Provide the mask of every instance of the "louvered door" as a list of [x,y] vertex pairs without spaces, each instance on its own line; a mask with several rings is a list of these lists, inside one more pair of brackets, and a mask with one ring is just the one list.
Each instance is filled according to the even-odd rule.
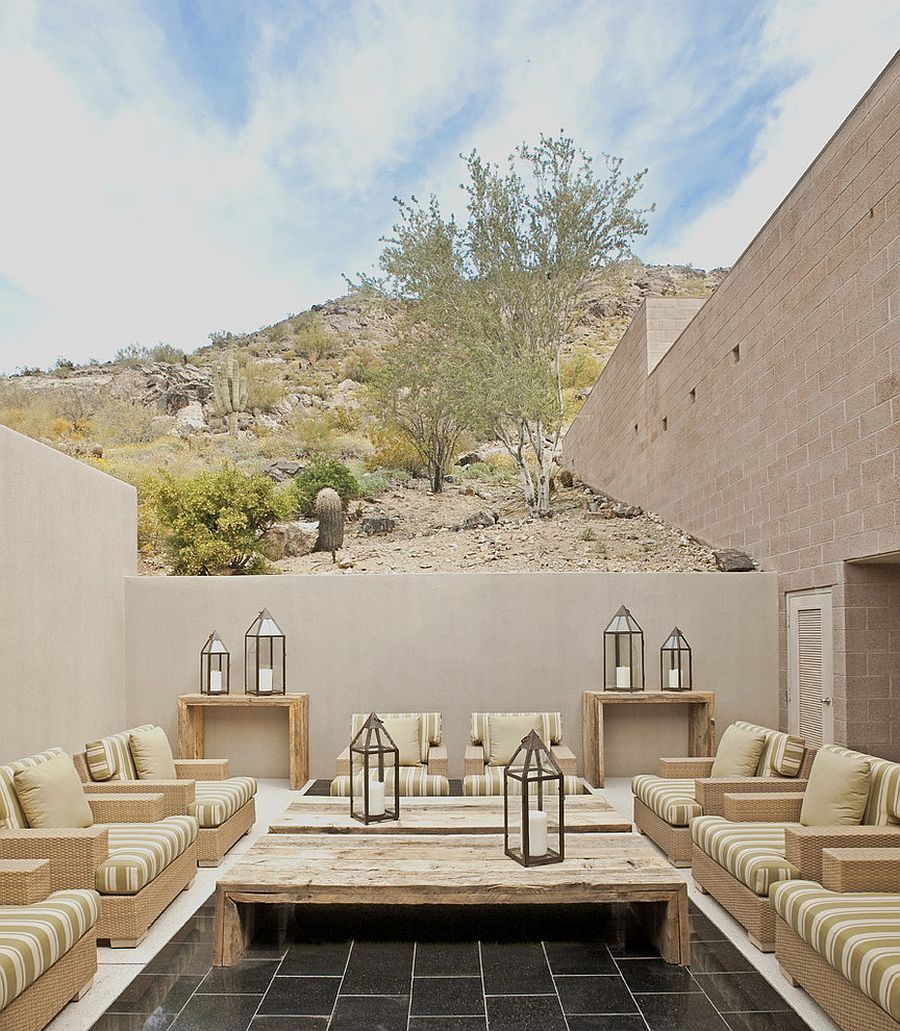
[[788,623],[788,685],[792,732],[804,737],[809,745],[816,747],[833,741],[832,654],[832,600],[830,591],[787,595]]

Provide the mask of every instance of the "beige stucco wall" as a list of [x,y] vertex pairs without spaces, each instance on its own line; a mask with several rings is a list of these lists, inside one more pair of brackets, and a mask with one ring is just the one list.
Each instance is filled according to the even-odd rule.
[[[310,693],[312,776],[333,776],[335,754],[347,743],[350,712],[365,709],[399,710],[433,708],[443,712],[453,775],[460,775],[469,712],[479,709],[561,709],[568,743],[581,754],[581,692],[599,687],[603,627],[621,603],[627,604],[645,628],[649,689],[658,686],[658,645],[676,622],[694,646],[696,687],[717,691],[721,727],[739,716],[770,724],[777,722],[776,581],[770,574],[615,574],[583,573],[296,576],[224,578],[129,578],[126,582],[127,723],[159,722],[174,736],[177,695],[197,691],[199,649],[211,629],[217,629],[233,654],[233,690],[242,690],[243,634],[260,608],[268,607],[287,635],[288,690]],[[236,770],[264,776],[286,776],[286,730],[276,715],[260,712],[237,719],[220,713],[207,719],[207,752],[232,757]],[[658,754],[684,754],[687,727],[682,718],[656,715],[640,719],[617,714],[608,721],[608,771],[615,776],[653,768]]]
[[125,577],[136,572],[136,494],[132,487],[0,425],[0,654],[3,663],[0,678],[0,760],[16,758],[55,744],[74,750],[88,739],[121,726],[125,716],[123,647]]

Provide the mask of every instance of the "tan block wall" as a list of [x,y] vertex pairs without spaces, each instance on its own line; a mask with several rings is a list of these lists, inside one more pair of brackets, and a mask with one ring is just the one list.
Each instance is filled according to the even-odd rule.
[[133,488],[33,440],[0,426],[0,637],[2,718],[0,722],[0,761],[17,758],[56,744],[69,750],[82,747],[87,739],[120,727],[125,717],[123,642],[125,577],[136,572],[136,495]]
[[[334,776],[334,757],[347,744],[352,711],[437,709],[443,712],[452,773],[460,777],[471,710],[562,710],[566,742],[581,756],[581,692],[600,686],[603,628],[621,603],[629,606],[646,631],[647,689],[658,689],[658,648],[674,624],[681,626],[693,647],[697,688],[716,691],[720,728],[739,717],[773,725],[778,719],[776,639],[776,579],[774,575],[537,573],[384,575],[330,577],[128,578],[126,585],[128,697],[127,725],[149,721],[161,723],[174,738],[177,695],[198,691],[198,652],[210,630],[217,629],[232,652],[233,691],[243,691],[243,635],[260,608],[267,606],[286,634],[288,690],[310,693],[311,771],[317,778]],[[207,716],[207,752],[232,758],[235,770],[265,776],[287,775],[287,730],[276,714],[261,711],[235,720],[232,713]],[[622,775],[654,769],[658,755],[686,753],[687,734],[684,714],[648,714],[614,714],[607,723],[608,773]]]

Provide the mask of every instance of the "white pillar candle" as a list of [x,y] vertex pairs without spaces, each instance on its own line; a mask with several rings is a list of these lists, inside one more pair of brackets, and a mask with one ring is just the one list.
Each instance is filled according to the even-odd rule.
[[679,673],[678,669],[670,669],[668,675],[668,685],[670,690],[677,690],[680,688],[679,679]]
[[547,855],[548,845],[547,816],[545,812],[537,810],[529,811],[528,820],[529,841],[528,852],[531,857],[543,857]]
[[380,816],[385,814],[385,786],[383,782],[373,778],[369,782],[369,799],[368,816]]
[[258,675],[258,689],[259,693],[264,694],[272,693],[273,689],[273,670],[270,668],[259,668]]
[[630,666],[616,666],[616,689],[630,689]]
[[215,694],[222,693],[223,689],[223,673],[219,670],[212,670],[210,673],[210,682],[209,689],[211,694]]

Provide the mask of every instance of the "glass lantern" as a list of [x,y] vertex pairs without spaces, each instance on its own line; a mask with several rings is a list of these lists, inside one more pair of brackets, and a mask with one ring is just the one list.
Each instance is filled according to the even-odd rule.
[[605,629],[603,637],[604,690],[638,692],[645,690],[644,661],[644,636],[641,627],[623,604]]
[[352,817],[365,824],[397,820],[400,814],[400,800],[399,751],[379,717],[373,712],[368,717],[350,743],[350,808]]
[[676,625],[660,649],[660,684],[663,691],[679,692],[692,690],[692,654],[690,646],[680,630]]
[[550,751],[536,732],[532,730],[523,740],[504,770],[504,847],[506,855],[527,867],[563,862],[565,841],[564,806],[564,778],[559,766]]
[[230,691],[230,654],[216,631],[212,631],[200,653],[200,693],[204,695],[228,695]]
[[285,695],[285,639],[284,635],[268,611],[263,608],[245,634],[245,693],[258,696]]

